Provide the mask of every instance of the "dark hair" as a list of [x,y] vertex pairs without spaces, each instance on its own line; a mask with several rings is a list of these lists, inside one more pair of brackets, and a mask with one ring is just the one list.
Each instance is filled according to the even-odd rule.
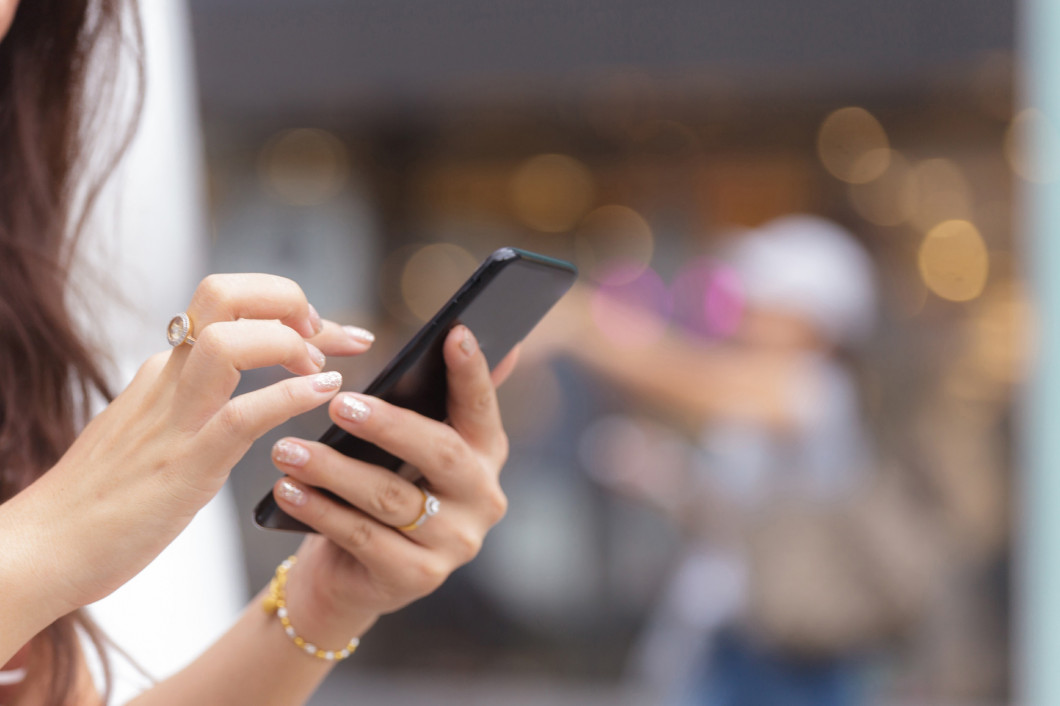
[[[89,208],[131,134],[142,91],[137,83],[133,118],[109,159],[100,165],[90,165],[84,137],[95,115],[85,107],[85,85],[91,74],[93,96],[100,95],[94,81],[112,77],[122,47],[133,43],[138,53],[141,33],[135,8],[126,0],[24,0],[17,9],[7,36],[0,39],[0,215],[0,503],[11,498],[52,467],[71,444],[94,398],[111,399],[96,353],[80,338],[67,306],[71,253]],[[77,628],[84,629],[102,657],[102,636],[80,610],[58,620],[35,639],[33,653],[47,671],[49,706],[62,706],[73,690],[80,662]],[[142,78],[142,63],[137,53],[136,78]]]

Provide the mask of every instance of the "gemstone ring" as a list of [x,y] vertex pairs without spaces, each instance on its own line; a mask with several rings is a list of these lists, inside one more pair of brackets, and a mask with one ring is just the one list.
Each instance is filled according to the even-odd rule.
[[440,509],[440,501],[421,486],[417,486],[423,495],[423,506],[420,515],[412,522],[403,526],[396,527],[397,531],[408,532],[417,529],[429,518],[437,514]]
[[182,312],[171,319],[167,328],[167,339],[171,346],[176,347],[184,343],[190,345],[194,345],[196,339],[191,335],[192,327],[191,321],[187,314]]

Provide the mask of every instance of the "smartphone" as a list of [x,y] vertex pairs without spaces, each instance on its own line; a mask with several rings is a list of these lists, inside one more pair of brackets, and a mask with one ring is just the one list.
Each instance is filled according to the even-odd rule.
[[[446,335],[455,325],[464,324],[471,329],[492,369],[526,336],[573,284],[577,276],[577,269],[568,262],[513,248],[502,248],[491,254],[439,311],[386,366],[364,392],[439,421],[447,417],[447,376],[442,350]],[[332,425],[318,440],[348,456],[396,471],[404,462],[378,447]],[[314,530],[281,511],[271,492],[255,507],[254,518],[259,527],[310,533]]]

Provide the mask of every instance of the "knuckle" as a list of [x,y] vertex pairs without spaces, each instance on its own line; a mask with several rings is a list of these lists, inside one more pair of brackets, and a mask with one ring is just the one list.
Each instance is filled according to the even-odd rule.
[[301,387],[293,383],[297,382],[297,379],[284,381],[278,388],[278,393],[280,398],[279,402],[282,408],[286,409],[297,408],[301,408],[301,399],[299,393]]
[[250,431],[250,427],[246,412],[241,405],[234,401],[230,401],[222,407],[218,415],[218,421],[221,426],[222,430],[226,435],[238,438],[245,438],[253,436]]
[[425,594],[433,591],[437,588],[445,581],[449,574],[449,569],[440,560],[435,559],[431,560],[423,560],[415,565],[415,575],[413,579],[414,583],[421,593]]
[[454,539],[458,548],[458,556],[462,564],[469,562],[477,556],[481,549],[483,541],[483,538],[481,534],[468,530],[457,531]]
[[200,355],[204,355],[211,358],[218,358],[226,356],[229,348],[228,342],[222,334],[219,325],[205,326],[199,333],[195,344],[194,351]]
[[498,485],[490,492],[486,494],[485,501],[485,506],[487,514],[487,518],[492,526],[501,521],[507,513],[509,505],[508,498]]
[[368,522],[361,520],[355,523],[347,532],[345,536],[345,542],[348,547],[355,549],[365,547],[371,540],[373,536],[373,528]]
[[470,403],[470,407],[472,412],[477,415],[487,414],[493,410],[495,402],[494,394],[492,388],[488,390],[472,396]]
[[392,516],[398,514],[402,508],[404,495],[404,488],[401,480],[396,475],[383,480],[377,488],[372,501],[374,510],[379,514],[385,516]]
[[193,299],[204,303],[211,304],[225,303],[230,295],[226,276],[218,274],[210,274],[201,281],[197,288]]
[[278,293],[292,297],[297,298],[305,296],[303,291],[299,284],[292,279],[278,275],[269,275],[271,280]]
[[466,455],[466,448],[463,440],[455,430],[448,428],[446,432],[438,436],[434,444],[434,455],[440,467],[448,469],[456,468],[462,465]]
[[504,466],[508,459],[510,452],[510,439],[506,432],[500,431],[496,438],[494,452],[494,459],[498,468]]
[[274,274],[271,278],[272,286],[276,296],[282,301],[287,302],[288,308],[288,315],[293,315],[303,307],[308,301],[303,289],[294,280]]

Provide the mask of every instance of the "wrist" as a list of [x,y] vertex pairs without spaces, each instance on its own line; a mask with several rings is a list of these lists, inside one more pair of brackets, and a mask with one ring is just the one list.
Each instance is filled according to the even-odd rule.
[[300,649],[318,648],[317,657],[327,653],[329,662],[333,655],[341,654],[340,660],[355,650],[360,637],[378,620],[378,612],[358,610],[338,602],[314,581],[310,565],[295,566],[289,561],[281,564],[271,585],[261,595],[270,597],[265,601],[266,612],[276,611],[276,618],[289,639]]
[[0,585],[5,587],[4,601],[0,605],[0,624],[4,625],[3,636],[0,640],[0,653],[6,653],[8,648],[17,649],[56,620],[79,607],[66,599],[60,591],[64,584],[63,573],[54,558],[57,553],[54,545],[47,536],[47,528],[51,525],[35,512],[29,496],[32,488],[0,505],[0,536],[5,547],[4,559],[0,564]]

